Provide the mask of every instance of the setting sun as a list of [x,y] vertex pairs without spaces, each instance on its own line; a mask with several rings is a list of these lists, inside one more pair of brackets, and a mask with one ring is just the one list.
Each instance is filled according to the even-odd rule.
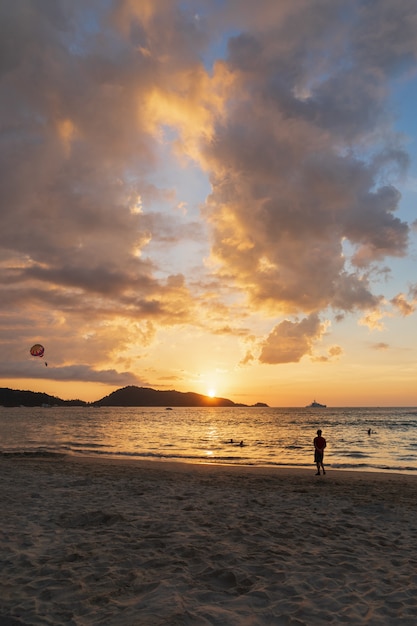
[[208,390],[207,395],[212,398],[214,398],[216,394],[216,390],[212,388]]

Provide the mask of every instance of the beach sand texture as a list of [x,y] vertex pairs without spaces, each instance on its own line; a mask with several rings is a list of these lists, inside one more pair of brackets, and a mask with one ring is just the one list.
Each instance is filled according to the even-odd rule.
[[225,626],[354,624],[415,626],[417,622],[417,481],[414,476],[330,471],[324,476],[314,476],[315,469],[273,469],[65,458],[61,459],[18,458],[0,457],[1,479],[0,626],[23,624],[55,625]]

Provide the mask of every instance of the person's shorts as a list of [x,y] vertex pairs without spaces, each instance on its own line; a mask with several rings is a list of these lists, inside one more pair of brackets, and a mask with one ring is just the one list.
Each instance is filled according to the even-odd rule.
[[316,464],[317,463],[322,463],[323,459],[323,452],[322,452],[315,450],[315,456],[314,456]]

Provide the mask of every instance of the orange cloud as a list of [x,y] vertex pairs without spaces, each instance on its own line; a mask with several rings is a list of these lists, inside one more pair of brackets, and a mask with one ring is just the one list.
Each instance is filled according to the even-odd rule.
[[297,362],[305,355],[311,353],[314,343],[320,339],[325,331],[326,325],[320,322],[319,318],[315,315],[311,315],[300,322],[293,322],[286,320],[277,325],[262,344],[259,359],[260,363],[267,363],[271,364]]
[[416,309],[417,299],[415,299],[411,302],[408,302],[403,294],[399,294],[390,301],[395,308],[399,311],[402,316],[406,316],[410,315],[414,313]]

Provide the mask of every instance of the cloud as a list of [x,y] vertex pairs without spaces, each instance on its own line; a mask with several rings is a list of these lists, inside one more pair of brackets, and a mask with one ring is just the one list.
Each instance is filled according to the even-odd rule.
[[[213,190],[204,209],[213,231],[213,253],[247,294],[252,305],[280,313],[317,312],[329,306],[344,311],[377,307],[380,296],[373,293],[367,270],[389,256],[405,256],[407,249],[409,226],[395,215],[401,198],[394,181],[408,165],[408,158],[390,125],[386,99],[388,82],[399,67],[409,64],[416,53],[415,33],[407,18],[416,14],[408,1],[394,10],[386,3],[371,3],[363,11],[359,3],[350,3],[335,35],[336,16],[331,4],[324,2],[319,7],[303,3],[303,27],[297,17],[301,4],[294,3],[294,10],[276,8],[274,19],[266,23],[255,20],[255,28],[229,39],[229,55],[224,65],[232,76],[225,113],[217,120],[215,136],[205,147],[205,156],[210,167]],[[385,28],[393,34],[383,52],[368,43],[381,38]],[[349,242],[352,252],[346,257],[345,242]],[[400,46],[395,42],[400,33],[403,38]]]
[[243,357],[240,362],[239,365],[244,366],[252,363],[255,361],[255,357],[252,353],[252,352],[248,350]]
[[44,367],[44,361],[37,363],[0,363],[0,376],[6,378],[38,379],[37,378],[59,381],[103,383],[101,384],[120,386],[132,384],[139,385],[147,385],[144,381],[130,372],[120,372],[113,369],[101,370],[97,370],[85,365],[76,365],[57,367],[49,364],[47,368]]
[[[263,344],[261,360],[265,364],[300,360],[323,334],[321,319],[330,309],[338,317],[358,310],[366,315],[382,306],[384,295],[375,291],[373,277],[381,264],[407,253],[410,226],[397,215],[401,198],[397,184],[409,164],[401,139],[393,130],[387,92],[393,79],[405,74],[417,58],[416,7],[409,0],[378,0],[378,2],[270,0],[186,3],[168,0],[93,0],[87,9],[82,1],[5,0],[0,7],[0,298],[7,313],[0,319],[0,334],[11,352],[35,333],[57,347],[59,368],[71,367],[65,359],[105,368],[104,360],[118,354],[117,368],[133,367],[143,353],[135,345],[135,332],[149,350],[161,326],[205,326],[214,333],[259,334],[258,329],[249,328],[248,311],[262,321],[272,318],[277,325]],[[209,198],[191,199],[177,183],[180,177],[192,181],[197,168],[211,181]],[[404,315],[406,300],[391,301]],[[305,317],[302,322],[290,322],[288,316]],[[87,379],[96,368],[85,365]],[[7,341],[12,329],[17,343]]]
[[409,290],[410,296],[413,300],[417,300],[417,283],[412,285],[411,285]]
[[387,343],[383,342],[377,342],[379,343],[372,344],[371,347],[373,350],[382,351],[388,350],[390,346]]
[[366,326],[372,331],[376,330],[381,331],[385,329],[384,324],[382,320],[388,314],[380,308],[377,308],[361,317],[359,320],[359,325]]
[[325,331],[326,325],[321,323],[317,315],[311,315],[298,322],[293,322],[286,320],[277,325],[262,344],[259,359],[261,363],[275,364],[280,363],[298,362],[305,354],[311,354],[314,342],[321,338]]
[[412,314],[415,312],[417,304],[417,297],[411,302],[407,302],[405,295],[401,293],[396,296],[390,301],[396,310],[404,317]]
[[312,356],[312,361],[315,362],[328,362],[339,358],[343,353],[343,349],[339,346],[334,345],[336,346],[332,346],[327,350],[327,354],[323,355]]

